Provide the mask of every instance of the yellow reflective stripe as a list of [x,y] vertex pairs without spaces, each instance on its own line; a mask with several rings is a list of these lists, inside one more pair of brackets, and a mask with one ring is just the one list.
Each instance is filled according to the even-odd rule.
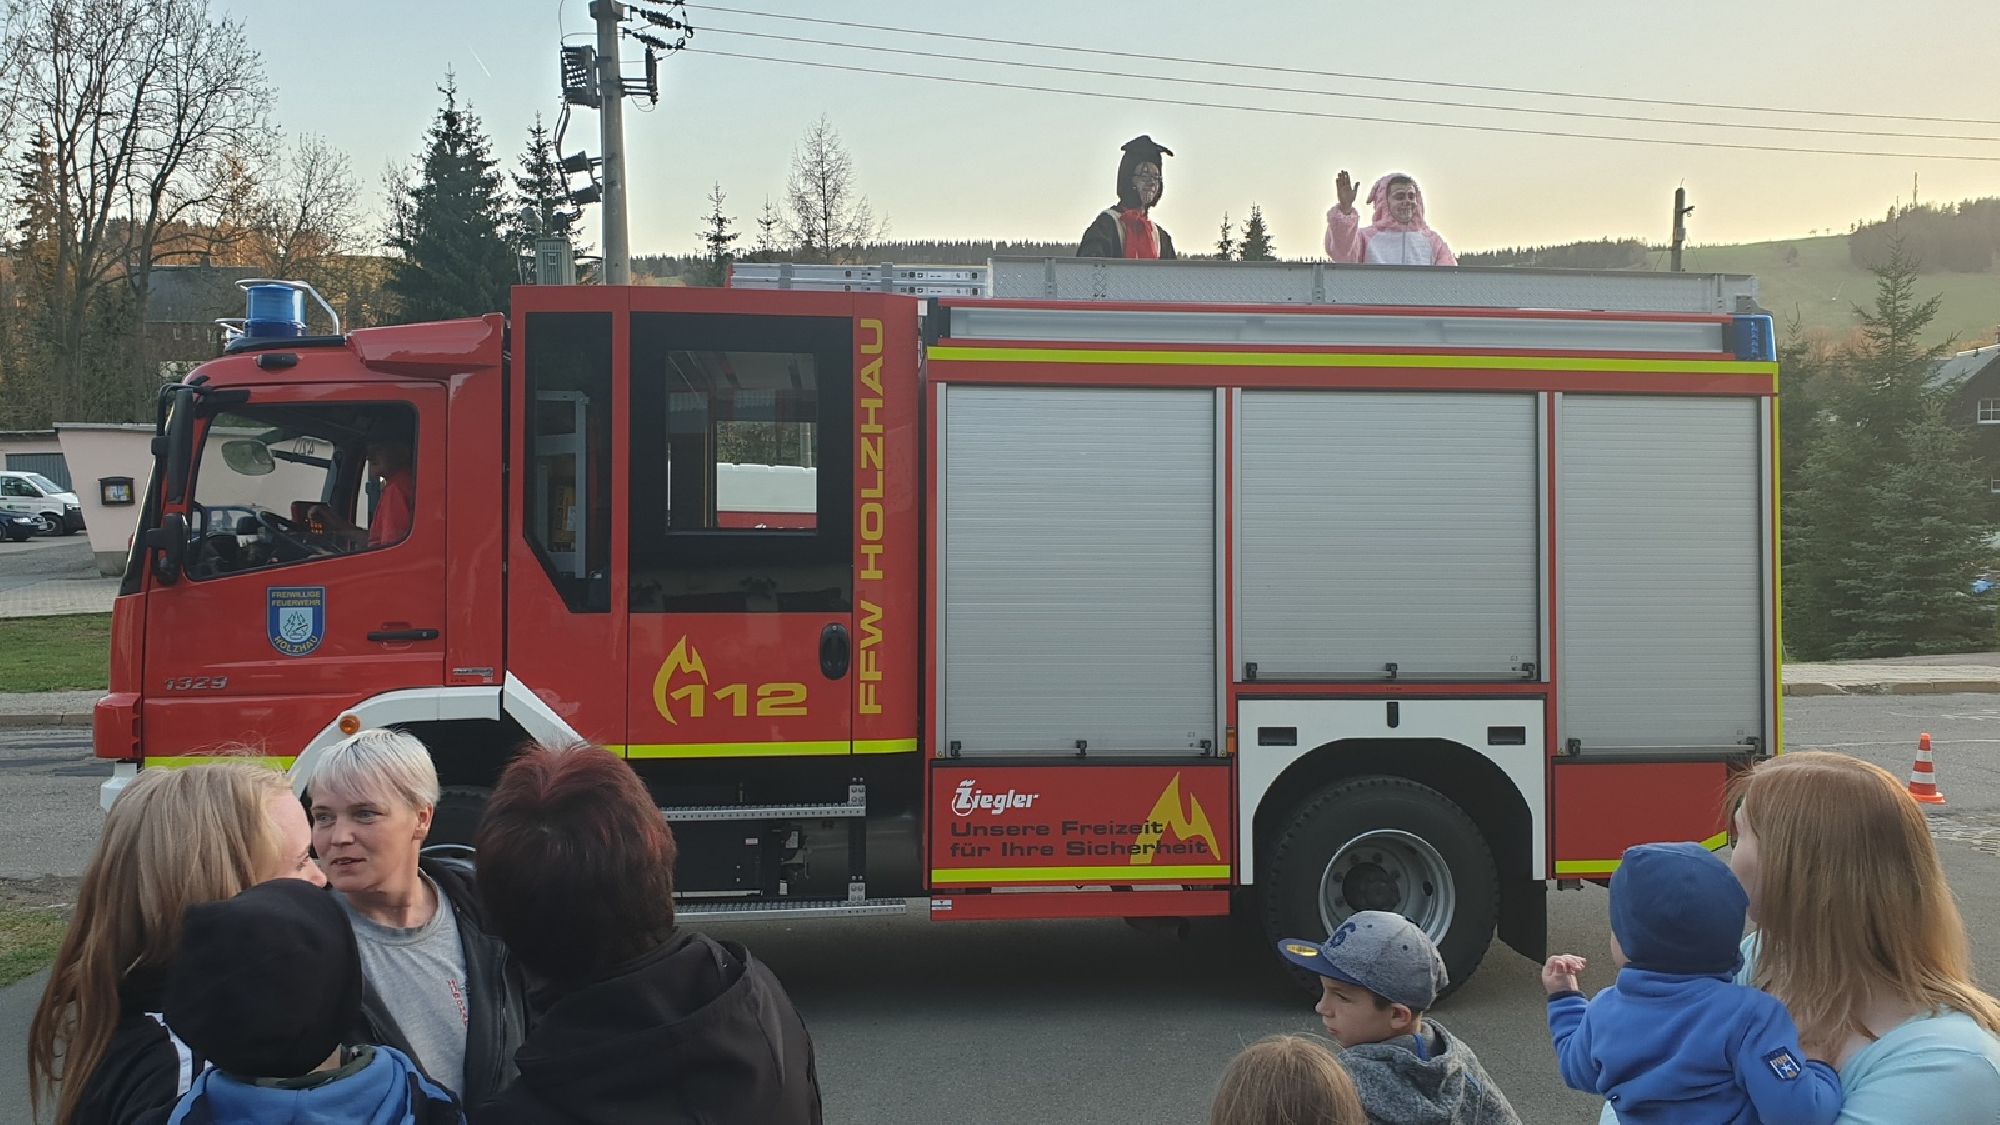
[[[1620,865],[1621,860],[1572,860],[1574,861],[1556,861],[1555,870],[1556,875],[1586,875],[1609,874],[1615,872]],[[1717,834],[1701,842],[1702,846],[1711,851],[1716,851],[1728,844],[1728,836],[1726,832]]]
[[240,762],[264,766],[279,770],[289,770],[297,758],[290,756],[237,755],[193,755],[189,756],[147,756],[142,761],[143,768],[168,769],[231,762]]
[[1225,865],[1169,866],[1126,865],[1122,866],[933,869],[932,883],[950,885],[998,883],[1098,883],[1124,884],[1140,880],[1182,880],[1228,879],[1231,869]]
[[1587,372],[1764,375],[1776,378],[1777,364],[1728,360],[1691,360],[1639,359],[1574,356],[1495,356],[1467,355],[1349,354],[1306,352],[1161,351],[1030,348],[993,348],[938,345],[928,350],[929,359],[972,362],[1179,366],[1296,367],[1380,369],[1517,370]]
[[666,744],[607,746],[607,750],[637,759],[788,756],[843,756],[850,753],[851,742],[765,742]]
[[865,740],[853,742],[853,749],[855,754],[881,754],[912,753],[917,750],[917,740],[913,738],[883,740]]

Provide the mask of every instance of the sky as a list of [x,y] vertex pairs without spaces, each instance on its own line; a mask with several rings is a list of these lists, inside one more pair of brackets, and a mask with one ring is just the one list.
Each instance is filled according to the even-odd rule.
[[[793,149],[822,111],[842,134],[874,210],[901,239],[1073,239],[1109,203],[1121,144],[1143,132],[1172,149],[1157,218],[1187,253],[1212,245],[1225,212],[1238,220],[1259,202],[1281,256],[1317,255],[1336,171],[1347,170],[1364,183],[1395,169],[1422,181],[1432,224],[1460,251],[1611,236],[1665,241],[1675,187],[1688,189],[1690,242],[1727,243],[1841,232],[1913,196],[1932,202],[2000,194],[2000,4],[1966,0],[1906,0],[1889,10],[1870,0],[1692,0],[1646,7],[1623,0],[1418,0],[1370,5],[1241,0],[1233,5],[1166,0],[1142,6],[1027,0],[1001,4],[718,0],[728,8],[1000,39],[1188,58],[1228,65],[1169,63],[895,34],[688,8],[698,30],[691,49],[661,61],[661,104],[626,103],[633,254],[693,252],[712,183],[747,233],[766,197],[780,202]],[[586,0],[215,0],[216,10],[242,21],[277,91],[274,122],[290,133],[320,133],[347,154],[378,212],[382,170],[417,153],[449,69],[511,171],[535,114],[559,114],[558,43],[592,43]],[[1340,115],[1298,116],[978,87],[725,57],[723,51],[1022,84]],[[1990,120],[1972,124],[1692,109],[1417,85],[1416,80],[1643,99]],[[1717,149],[1427,127],[1411,121],[1800,148],[1890,151],[1894,158]],[[1152,81],[870,52],[835,42],[1162,76]],[[1629,115],[1639,123],[1367,100],[1359,95]],[[596,112],[573,112],[563,151],[601,153]],[[1716,128],[1726,122],[1889,133],[1865,136]],[[1296,88],[1306,93],[1220,88],[1193,79]],[[1923,152],[1987,156],[1987,161],[1912,158]],[[628,74],[641,72],[641,47],[627,41]],[[1985,140],[1926,140],[1908,133],[1956,134]],[[596,243],[600,209],[591,207],[585,225]],[[753,38],[742,32],[799,37],[804,43]],[[1405,81],[1330,77],[1328,71]]]

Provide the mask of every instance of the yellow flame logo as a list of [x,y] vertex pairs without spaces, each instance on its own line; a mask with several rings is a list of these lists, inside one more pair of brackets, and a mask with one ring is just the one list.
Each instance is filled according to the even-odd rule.
[[1170,829],[1181,842],[1191,842],[1197,838],[1205,842],[1211,854],[1220,860],[1222,853],[1208,819],[1197,798],[1189,794],[1184,812],[1180,788],[1181,775],[1177,772],[1163,791],[1147,817],[1148,829],[1136,838],[1131,863],[1135,865],[1152,863],[1154,852],[1150,845],[1156,845],[1164,834],[1160,829]]
[[670,694],[678,673],[684,673],[691,677],[698,677],[703,686],[709,684],[708,674],[699,653],[683,636],[677,643],[659,669],[653,681],[652,698],[658,713],[672,725],[679,725],[669,705]]

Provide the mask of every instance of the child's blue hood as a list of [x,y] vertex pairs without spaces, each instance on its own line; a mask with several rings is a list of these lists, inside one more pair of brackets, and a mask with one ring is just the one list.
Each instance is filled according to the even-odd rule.
[[168,1119],[168,1125],[414,1125],[433,1120],[431,1104],[451,1096],[422,1075],[406,1056],[393,1048],[376,1046],[364,1065],[340,1078],[302,1090],[249,1082],[212,1069],[199,1076]]

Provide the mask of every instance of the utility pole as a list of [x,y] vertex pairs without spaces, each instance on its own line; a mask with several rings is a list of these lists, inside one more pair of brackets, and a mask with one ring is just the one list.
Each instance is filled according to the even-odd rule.
[[1676,189],[1672,221],[1671,250],[1671,272],[1683,272],[1682,252],[1686,234],[1684,217],[1693,212],[1694,208],[1686,204],[1686,192],[1684,186]]
[[625,13],[617,0],[592,0],[590,11],[596,23],[598,86],[602,99],[600,110],[602,158],[602,200],[603,284],[624,285],[630,284],[630,259],[628,237],[627,187],[622,124],[623,81],[619,59],[620,23]]

